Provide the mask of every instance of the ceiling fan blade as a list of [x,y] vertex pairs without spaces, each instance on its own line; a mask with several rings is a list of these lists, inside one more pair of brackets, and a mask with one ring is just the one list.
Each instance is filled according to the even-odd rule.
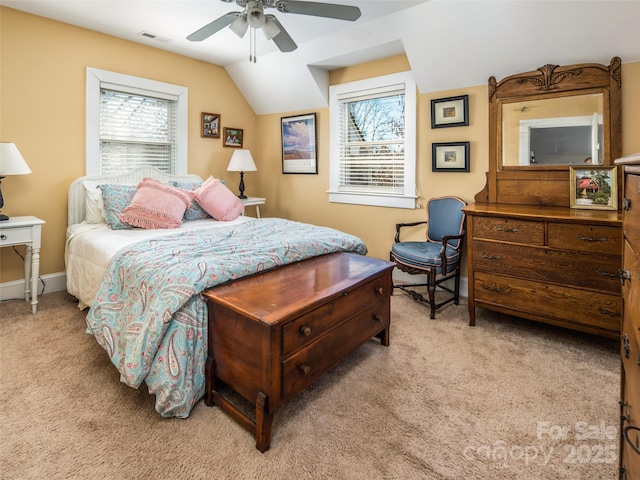
[[291,0],[279,0],[276,4],[277,10],[284,13],[289,13],[309,15],[323,17],[352,21],[356,20],[361,16],[361,12],[358,7],[326,3]]
[[187,39],[191,41],[202,41],[229,25],[239,16],[244,12],[230,12],[206,25],[188,36]]
[[283,52],[290,52],[296,50],[297,46],[293,39],[289,35],[282,25],[275,16],[270,14],[265,17],[273,22],[279,28],[280,32],[272,38],[277,47]]

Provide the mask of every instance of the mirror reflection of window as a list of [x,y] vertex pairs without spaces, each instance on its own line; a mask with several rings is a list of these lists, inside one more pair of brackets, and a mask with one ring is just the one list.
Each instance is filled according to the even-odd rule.
[[603,165],[603,102],[602,93],[507,103],[502,103],[502,134],[503,146],[502,165],[507,166],[539,166],[562,165],[580,165],[586,163],[587,158],[591,158],[591,163]]

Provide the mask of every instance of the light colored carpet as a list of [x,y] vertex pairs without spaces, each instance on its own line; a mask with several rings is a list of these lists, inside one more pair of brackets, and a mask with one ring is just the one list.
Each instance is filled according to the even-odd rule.
[[476,328],[467,326],[466,305],[444,307],[431,321],[426,307],[397,292],[392,298],[391,346],[384,348],[376,340],[368,343],[275,414],[271,449],[262,455],[256,448],[254,438],[219,409],[199,403],[188,419],[162,419],[154,410],[153,399],[144,388],[135,390],[120,383],[118,374],[94,339],[85,333],[85,316],[66,292],[43,295],[36,316],[25,301],[9,301],[0,305],[0,368],[2,417],[0,429],[0,473],[2,479],[124,479],[147,478],[186,479],[608,479],[617,478],[619,365],[618,342],[487,312],[479,312]]

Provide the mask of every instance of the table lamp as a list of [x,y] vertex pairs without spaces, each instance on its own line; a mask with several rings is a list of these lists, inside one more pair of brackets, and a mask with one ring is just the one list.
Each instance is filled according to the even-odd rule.
[[243,177],[245,172],[250,171],[258,171],[249,150],[243,149],[234,151],[228,166],[227,171],[231,171],[240,172],[240,179],[239,190],[240,194],[237,196],[241,199],[245,199],[248,197],[244,195],[245,187]]
[[[4,176],[28,174],[32,172],[14,143],[4,142],[0,142],[0,185]],[[0,209],[5,205],[0,187]],[[9,219],[8,215],[0,214],[0,221],[5,221]]]

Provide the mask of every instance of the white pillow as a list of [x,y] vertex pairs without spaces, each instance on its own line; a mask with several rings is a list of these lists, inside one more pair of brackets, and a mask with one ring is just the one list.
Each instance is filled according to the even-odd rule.
[[86,192],[85,199],[85,222],[93,224],[106,223],[104,211],[104,204],[101,190],[97,188],[99,182],[86,180],[82,182]]

